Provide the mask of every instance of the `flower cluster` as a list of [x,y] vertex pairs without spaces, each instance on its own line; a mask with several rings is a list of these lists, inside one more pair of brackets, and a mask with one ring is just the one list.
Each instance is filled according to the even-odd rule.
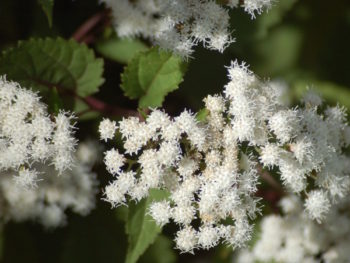
[[[129,37],[142,36],[150,39],[161,48],[172,51],[184,57],[190,56],[193,51],[193,47],[201,43],[207,48],[222,52],[233,40],[230,35],[228,10],[223,5],[230,8],[237,8],[240,4],[238,0],[234,0],[222,1],[222,5],[217,4],[218,1],[208,0],[138,0],[134,1],[126,0],[102,0],[113,10],[114,23],[117,33],[121,37]],[[240,5],[254,18],[256,13],[260,14],[264,8],[269,8],[271,5],[271,0],[246,0]]]
[[[280,91],[276,85],[268,85],[258,80],[247,68],[244,64],[240,65],[235,61],[229,69],[229,76],[231,80],[225,87],[224,93],[232,102],[228,111],[231,116],[234,133],[239,142],[255,147],[261,164],[268,168],[278,167],[282,181],[290,191],[297,193],[304,191],[308,196],[305,207],[311,218],[321,221],[331,205],[346,196],[349,190],[350,182],[349,172],[350,168],[349,157],[344,154],[350,142],[350,129],[346,122],[345,108],[339,106],[331,107],[323,105],[320,97],[310,92],[306,94],[303,100],[303,107],[297,108],[289,108],[282,103]],[[310,191],[308,179],[314,181],[314,190]]]
[[97,185],[96,175],[90,171],[96,159],[96,143],[81,143],[78,148],[76,154],[76,162],[71,170],[67,170],[59,174],[53,167],[40,163],[33,164],[37,172],[37,180],[40,180],[40,186],[36,188],[24,188],[18,185],[13,182],[13,177],[23,176],[24,171],[7,170],[0,173],[0,202],[1,216],[5,221],[12,220],[19,222],[30,220],[37,221],[47,228],[57,227],[66,223],[66,218],[65,211],[69,209],[78,214],[85,215],[89,213],[92,208],[94,208]]
[[[138,118],[133,117],[120,121],[117,128],[124,140],[125,155],[120,154],[115,148],[105,152],[105,163],[109,172],[118,177],[105,188],[106,199],[114,206],[125,204],[129,195],[130,199],[137,201],[148,196],[151,188],[163,189],[170,192],[170,198],[154,203],[150,206],[149,213],[159,225],[163,225],[172,220],[180,226],[175,240],[178,248],[184,252],[191,252],[196,248],[208,249],[217,245],[221,238],[233,246],[241,246],[250,237],[251,227],[247,219],[253,217],[258,209],[254,197],[257,181],[255,163],[247,156],[240,156],[236,141],[232,136],[232,130],[230,126],[223,123],[219,128],[214,117],[207,126],[199,123],[191,112],[185,111],[173,119],[160,110],[153,110],[145,122],[140,122]],[[224,110],[224,102],[218,97],[209,97],[217,106],[212,108],[214,114],[222,114]],[[191,224],[195,219],[199,219],[201,224],[197,230]],[[105,124],[112,121],[104,120],[101,124],[100,128],[113,126]],[[231,219],[232,224],[223,224],[222,221]],[[128,164],[129,170],[121,169]]]
[[75,127],[70,124],[74,116],[64,112],[60,112],[57,116],[50,116],[47,112],[46,105],[41,102],[39,96],[31,91],[20,87],[18,83],[7,81],[5,77],[0,77],[0,171],[14,170],[19,172],[15,179],[18,184],[27,187],[35,186],[39,176],[38,171],[33,166],[50,162],[60,174],[67,169],[71,168],[72,164],[76,141],[73,136]]
[[[325,108],[324,114],[318,113],[322,100],[312,93],[304,97],[304,108],[290,109],[283,105],[279,88],[260,81],[249,71],[245,65],[234,62],[228,69],[230,81],[225,87],[224,92],[225,96],[209,96],[204,100],[209,113],[206,122],[198,123],[193,115],[187,111],[172,120],[164,113],[155,109],[143,124],[136,118],[124,119],[118,124],[118,129],[125,141],[124,146],[127,156],[139,155],[137,162],[138,170],[125,172],[121,169],[128,158],[122,155],[115,149],[106,152],[105,162],[110,173],[118,175],[118,179],[106,188],[107,199],[114,205],[124,203],[126,193],[133,199],[138,200],[146,196],[150,188],[165,188],[171,192],[171,200],[153,204],[149,212],[160,225],[167,223],[170,218],[182,226],[176,239],[180,250],[190,251],[196,246],[208,248],[216,244],[221,237],[227,238],[228,231],[222,234],[223,225],[218,227],[220,220],[230,217],[238,223],[240,218],[244,218],[244,225],[248,225],[245,216],[248,211],[256,212],[256,202],[251,196],[256,190],[256,175],[255,164],[247,157],[249,165],[242,165],[244,155],[239,153],[238,144],[253,148],[261,164],[269,168],[278,166],[282,182],[293,192],[307,191],[307,178],[314,179],[315,189],[309,192],[304,206],[312,219],[321,220],[334,202],[346,196],[349,184],[348,168],[348,157],[344,155],[343,148],[348,146],[349,138],[349,128],[346,124],[344,109],[338,106]],[[100,126],[103,139],[113,138],[117,124],[105,119]],[[197,232],[189,225],[197,215],[203,224]],[[203,229],[212,233],[210,242],[206,243],[200,239]],[[225,240],[235,245],[240,244],[241,240]],[[235,234],[239,233],[240,226],[235,226]],[[240,155],[241,168],[238,161]]]
[[[238,141],[228,113],[227,103],[231,103],[231,99],[216,95],[206,97],[205,102],[209,114],[206,122],[198,122],[195,115],[186,110],[173,119],[160,110],[154,110],[150,113],[145,122],[140,122],[138,118],[133,117],[124,119],[117,124],[109,120],[102,120],[100,127],[101,139],[110,139],[114,137],[114,130],[118,130],[124,140],[125,155],[121,154],[117,149],[111,149],[105,153],[105,163],[109,172],[118,177],[105,188],[106,200],[115,206],[127,203],[127,197],[137,201],[148,196],[150,188],[162,189],[170,192],[170,198],[150,205],[149,213],[159,225],[163,225],[172,220],[180,226],[175,239],[178,248],[184,252],[191,252],[196,248],[208,249],[218,244],[221,240],[233,246],[241,246],[249,239],[252,228],[249,222],[249,218],[253,218],[258,211],[257,200],[254,195],[257,189],[257,174],[255,161],[238,148]],[[195,228],[192,223],[197,219],[201,221],[200,227]]]
[[350,246],[350,219],[348,211],[350,207],[350,198],[345,199],[340,203],[333,207],[321,225],[309,219],[302,212],[303,208],[300,198],[296,196],[288,196],[281,200],[280,204],[284,215],[270,215],[262,219],[260,237],[252,249],[246,249],[240,252],[236,262],[246,263],[261,262],[281,262],[290,263],[303,262],[314,263],[318,262],[337,263],[344,263],[349,262],[350,254],[349,248]]
[[[283,183],[288,191],[306,194],[305,209],[311,219],[315,219],[319,222],[324,218],[331,206],[346,196],[349,188],[349,160],[344,151],[350,141],[350,132],[345,120],[345,110],[340,107],[326,107],[322,105],[322,99],[309,92],[303,99],[304,108],[289,108],[283,102],[283,94],[278,85],[259,80],[247,67],[244,63],[240,64],[235,61],[228,68],[229,83],[224,87],[223,95],[211,95],[204,99],[207,113],[205,120],[198,122],[195,115],[186,110],[173,119],[160,110],[152,110],[144,123],[135,117],[124,119],[118,123],[106,119],[102,121],[100,126],[101,140],[113,139],[116,130],[120,133],[124,144],[125,154],[121,154],[117,149],[106,151],[104,160],[108,171],[118,178],[105,188],[106,199],[114,206],[125,204],[128,198],[137,201],[148,196],[150,188],[163,189],[170,192],[170,199],[155,203],[150,208],[150,214],[158,224],[163,225],[172,220],[181,226],[176,237],[177,248],[185,252],[192,252],[194,248],[207,249],[216,245],[221,240],[235,246],[241,246],[249,239],[251,230],[248,219],[254,217],[259,208],[254,194],[257,189],[257,170],[268,169],[277,170]],[[196,230],[193,225],[194,219],[200,219],[201,225]]]

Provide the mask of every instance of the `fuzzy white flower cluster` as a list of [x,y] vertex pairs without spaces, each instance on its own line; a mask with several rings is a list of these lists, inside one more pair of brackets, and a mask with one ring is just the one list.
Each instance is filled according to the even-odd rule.
[[12,170],[7,170],[0,173],[0,204],[1,218],[6,221],[11,220],[18,222],[30,220],[36,221],[48,228],[60,226],[66,223],[66,216],[65,212],[68,208],[75,213],[86,215],[94,208],[97,189],[97,182],[96,175],[90,171],[94,163],[96,154],[96,143],[81,143],[77,149],[76,162],[71,170],[66,170],[60,174],[52,167],[41,163],[37,163],[33,165],[37,172],[37,178],[40,182],[38,188],[24,188],[18,185],[13,182],[13,177],[23,176],[20,171]]
[[[126,203],[128,197],[137,201],[147,196],[150,188],[164,189],[170,192],[170,199],[151,205],[150,214],[161,225],[168,223],[170,219],[181,226],[176,238],[177,247],[184,252],[192,252],[194,248],[209,248],[216,245],[221,239],[234,246],[241,246],[250,236],[251,227],[248,222],[248,218],[253,218],[258,210],[257,201],[253,196],[257,189],[257,166],[269,168],[278,168],[281,180],[289,191],[297,193],[304,192],[307,197],[304,205],[309,217],[320,222],[324,218],[331,206],[346,196],[349,188],[349,160],[344,151],[350,142],[349,129],[345,121],[345,110],[339,106],[326,108],[321,112],[321,99],[309,94],[304,99],[304,108],[289,108],[283,104],[282,95],[278,85],[261,81],[250,71],[244,63],[239,64],[235,61],[228,68],[229,83],[224,87],[224,95],[207,96],[204,100],[208,114],[205,120],[199,123],[193,114],[186,110],[181,114],[173,119],[160,110],[153,110],[144,123],[135,117],[122,120],[117,124],[105,119],[100,125],[101,139],[114,137],[110,127],[120,132],[124,141],[125,155],[114,149],[105,152],[105,163],[109,172],[117,177],[105,190],[106,198],[114,206]],[[201,226],[195,230],[192,224],[196,218],[201,220]],[[234,225],[221,224],[229,218]]]
[[247,68],[244,64],[240,65],[236,61],[229,68],[229,76],[231,80],[225,87],[224,94],[232,100],[229,110],[232,120],[234,135],[239,142],[255,147],[261,164],[268,168],[279,168],[282,182],[292,192],[299,193],[303,191],[307,192],[308,179],[314,181],[314,189],[308,194],[308,198],[305,203],[305,207],[311,218],[321,221],[331,205],[344,197],[348,194],[350,183],[350,159],[345,153],[350,141],[350,129],[346,122],[346,116],[345,109],[339,106],[329,107],[322,104],[322,99],[316,95],[308,93],[303,99],[304,105],[300,108],[289,108],[282,103],[280,91],[276,85],[269,85],[258,80]]
[[247,249],[240,251],[238,257],[235,262],[242,263],[265,262],[274,262],[297,263],[301,262],[314,263],[320,262],[331,263],[345,263],[349,262],[350,254],[350,218],[348,213],[350,206],[350,198],[346,199],[332,208],[321,225],[311,220],[303,214],[302,201],[296,196],[288,196],[281,200],[280,204],[284,215],[270,215],[262,219],[260,237],[251,250]]
[[7,81],[5,77],[0,77],[0,171],[17,170],[19,174],[14,178],[18,184],[27,187],[35,186],[39,176],[38,172],[34,167],[36,164],[48,162],[53,165],[58,172],[62,173],[67,169],[71,168],[73,162],[73,158],[76,142],[73,136],[75,127],[71,124],[73,116],[64,112],[60,112],[57,116],[49,116],[45,104],[41,103],[38,95],[29,90],[21,88],[18,83]]
[[261,14],[262,10],[270,8],[272,0],[248,0],[242,1],[234,0],[222,1],[222,5],[212,0],[138,0],[134,1],[128,0],[100,0],[113,10],[114,23],[117,33],[120,37],[131,37],[140,36],[151,39],[154,43],[158,45],[163,49],[170,50],[184,57],[190,56],[193,51],[193,47],[201,43],[204,47],[222,52],[233,40],[230,35],[228,10],[224,6],[231,8],[235,8],[241,5],[252,17],[255,17],[255,13]]
[[[180,226],[175,239],[177,248],[184,252],[192,252],[197,248],[208,249],[217,245],[221,241],[240,248],[250,237],[252,227],[249,223],[249,218],[253,218],[259,210],[254,194],[257,188],[257,178],[255,164],[250,158],[239,151],[236,139],[232,137],[232,127],[224,122],[225,103],[222,97],[216,96],[209,96],[206,100],[206,104],[210,104],[210,117],[207,124],[199,123],[191,112],[185,111],[173,119],[160,110],[153,110],[144,123],[133,117],[124,119],[118,123],[117,127],[124,140],[125,155],[121,154],[115,148],[105,152],[105,162],[108,171],[117,178],[105,188],[106,199],[114,206],[125,204],[128,199],[137,201],[148,196],[151,188],[161,189],[170,192],[170,198],[157,202],[152,203],[149,209],[149,213],[159,225],[167,224],[171,219]],[[196,219],[200,221],[200,226],[196,228],[192,225]],[[109,127],[104,120],[99,128]],[[220,124],[216,117],[222,118]],[[102,140],[105,133],[101,130]]]

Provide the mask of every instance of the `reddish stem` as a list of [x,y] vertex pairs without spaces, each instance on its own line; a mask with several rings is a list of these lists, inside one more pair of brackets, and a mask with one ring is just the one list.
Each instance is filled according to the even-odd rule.
[[98,111],[108,115],[128,116],[131,116],[140,117],[140,115],[137,111],[133,110],[126,109],[119,107],[113,106],[105,103],[95,98],[90,96],[83,98],[78,96],[78,98],[82,100],[89,106],[91,110]]
[[68,96],[72,96],[82,101],[89,106],[89,109],[83,111],[79,113],[77,113],[78,117],[90,111],[97,111],[105,114],[107,115],[126,116],[124,117],[130,116],[134,116],[140,118],[141,120],[143,119],[139,112],[135,110],[127,109],[111,105],[108,104],[91,96],[84,97],[80,96],[74,91],[70,89],[68,89],[59,85],[56,85],[49,82],[37,79],[31,79],[31,80],[36,82],[41,85],[43,85],[49,88],[54,88],[56,87],[61,94],[64,95]]
[[102,23],[103,27],[107,24],[109,23],[108,17],[109,17],[110,10],[105,10],[101,12],[94,15],[87,20],[73,33],[72,38],[78,42],[84,43],[88,44],[93,42],[95,39],[93,30],[97,27],[97,25]]

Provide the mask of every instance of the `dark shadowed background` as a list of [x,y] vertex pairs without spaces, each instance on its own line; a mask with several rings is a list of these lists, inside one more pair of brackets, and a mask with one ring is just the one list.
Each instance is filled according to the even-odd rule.
[[[231,12],[233,34],[237,40],[223,54],[198,48],[194,55],[195,59],[189,62],[189,68],[184,80],[179,89],[166,97],[164,106],[170,114],[179,113],[184,107],[196,111],[203,107],[202,99],[205,95],[221,92],[223,86],[227,81],[225,65],[229,65],[231,60],[245,61],[250,65],[250,69],[262,78],[283,80],[289,85],[291,98],[296,98],[308,86],[312,86],[332,103],[340,102],[350,109],[350,2],[346,0],[325,1],[315,0],[277,0],[274,7],[252,21],[249,15],[238,9]],[[0,254],[2,262],[123,262],[125,255],[127,241],[120,209],[113,211],[107,203],[99,201],[95,210],[87,217],[69,214],[67,226],[54,230],[46,230],[36,223],[4,223],[0,237]],[[59,36],[69,39],[81,24],[95,14],[104,10],[104,6],[93,0],[56,0],[53,12],[53,27],[49,28],[45,15],[36,0],[0,0],[0,51],[16,44],[17,40],[24,40],[34,37]],[[175,230],[170,226],[165,228],[162,235],[142,258],[140,262],[164,263],[177,262],[231,262],[231,251],[223,247],[198,253],[196,257],[189,255],[179,255],[177,251],[165,249],[174,246],[171,240]],[[124,65],[105,58],[105,82],[96,96],[108,103],[132,109],[137,107],[136,101],[131,101],[125,97],[119,87],[121,74]],[[97,138],[97,126],[100,118],[79,122],[78,138]],[[94,168],[99,176],[101,190],[109,178],[101,164]],[[94,32],[95,39],[88,44],[94,50],[97,43],[104,33],[102,29]],[[161,257],[155,255],[163,252]],[[101,55],[96,51],[97,57]]]

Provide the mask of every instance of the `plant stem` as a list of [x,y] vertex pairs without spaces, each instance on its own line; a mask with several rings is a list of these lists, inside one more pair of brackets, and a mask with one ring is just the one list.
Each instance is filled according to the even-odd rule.
[[140,119],[140,115],[138,111],[123,108],[106,104],[106,103],[91,96],[90,96],[83,98],[79,96],[76,97],[81,100],[87,104],[90,108],[92,110],[100,112],[108,115],[127,116],[132,116],[139,117]]
[[109,17],[110,11],[111,10],[107,9],[94,15],[87,20],[73,33],[72,38],[78,42],[83,43],[89,44],[94,42],[95,40],[95,36],[94,36],[98,28],[96,27],[100,24],[102,28],[103,28],[110,23]]

